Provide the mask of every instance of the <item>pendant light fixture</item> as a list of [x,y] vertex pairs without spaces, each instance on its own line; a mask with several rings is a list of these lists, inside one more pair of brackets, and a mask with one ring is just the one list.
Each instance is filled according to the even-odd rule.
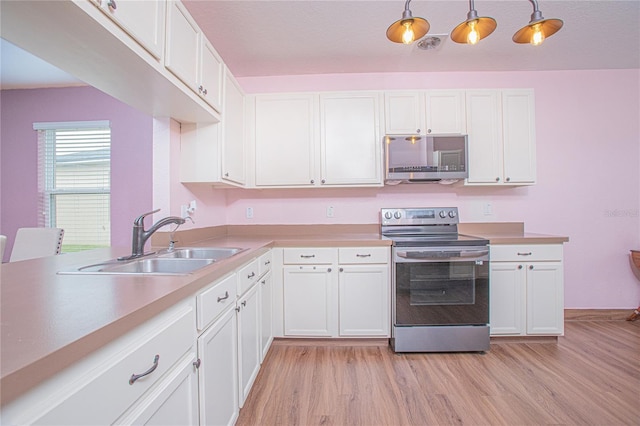
[[474,6],[474,0],[469,0],[469,11],[467,15],[467,20],[455,27],[450,36],[453,41],[458,43],[475,44],[480,40],[488,36],[496,29],[497,25],[496,21],[490,17],[478,17],[478,14]]
[[563,27],[563,21],[559,19],[547,19],[543,18],[542,14],[539,10],[537,0],[529,0],[533,5],[534,10],[532,14],[529,24],[517,31],[512,38],[515,43],[530,43],[533,45],[539,45],[548,37],[554,34]]
[[402,19],[399,20],[390,25],[386,32],[387,38],[393,42],[398,43],[410,44],[426,35],[430,27],[428,21],[422,18],[414,18],[409,8],[410,0],[407,0],[405,4],[405,8],[402,15]]

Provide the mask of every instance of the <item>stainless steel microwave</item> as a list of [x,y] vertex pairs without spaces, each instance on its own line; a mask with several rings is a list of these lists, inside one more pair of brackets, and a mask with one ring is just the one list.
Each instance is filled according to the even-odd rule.
[[391,184],[405,182],[413,183],[463,179],[468,177],[468,135],[454,134],[441,134],[439,135],[386,135],[383,140],[385,152],[385,182]]

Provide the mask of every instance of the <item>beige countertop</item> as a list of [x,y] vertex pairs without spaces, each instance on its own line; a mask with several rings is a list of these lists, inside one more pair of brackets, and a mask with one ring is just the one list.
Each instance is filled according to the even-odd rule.
[[[380,237],[377,225],[293,225],[255,226],[233,226],[188,230],[177,233],[180,246],[214,246],[247,248],[243,252],[185,276],[65,275],[56,272],[104,261],[128,254],[129,248],[109,248],[3,264],[0,277],[0,318],[1,322],[0,375],[1,403],[5,404],[45,380],[180,301],[195,294],[201,289],[272,247],[337,246],[389,246],[391,242]],[[557,243],[568,241],[565,237],[559,237],[520,233],[513,229],[508,232],[496,232],[490,229],[494,234],[481,235],[478,227],[470,227],[464,234],[489,237],[492,244]],[[166,247],[168,233],[157,233],[152,240],[155,247]]]

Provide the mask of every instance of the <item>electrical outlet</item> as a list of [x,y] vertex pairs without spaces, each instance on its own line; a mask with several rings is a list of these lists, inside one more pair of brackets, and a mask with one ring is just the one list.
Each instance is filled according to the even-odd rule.
[[246,210],[246,218],[253,218],[254,212],[252,207],[247,207]]
[[333,206],[329,206],[328,205],[326,214],[328,218],[333,218],[335,214],[335,210]]
[[189,206],[187,205],[181,205],[181,210],[180,217],[183,218],[187,217],[188,215],[188,210]]
[[489,216],[493,215],[492,203],[485,203],[483,206],[483,213],[485,216]]

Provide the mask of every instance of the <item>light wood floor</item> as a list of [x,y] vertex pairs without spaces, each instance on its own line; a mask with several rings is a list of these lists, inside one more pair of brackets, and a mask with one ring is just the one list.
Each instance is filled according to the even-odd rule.
[[640,425],[640,321],[577,321],[566,323],[564,336],[556,342],[526,343],[493,343],[487,354],[395,354],[385,344],[334,345],[327,341],[311,344],[274,341],[236,425],[440,425],[456,424],[477,425]]

